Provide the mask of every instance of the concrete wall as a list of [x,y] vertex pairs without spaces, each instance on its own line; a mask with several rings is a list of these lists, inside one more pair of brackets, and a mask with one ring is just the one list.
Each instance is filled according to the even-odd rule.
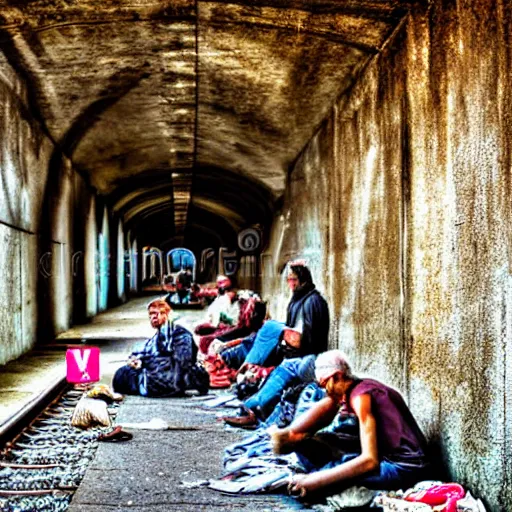
[[75,247],[82,245],[73,229],[78,197],[92,194],[83,180],[72,170],[70,162],[60,155],[37,121],[32,116],[25,86],[0,52],[0,365],[15,358],[32,347],[37,341],[50,342],[55,334],[70,327],[73,313],[73,273],[72,264]]
[[40,252],[40,242],[38,235],[49,161],[53,148],[50,143],[28,116],[26,92],[22,84],[0,54],[0,244],[0,363],[10,360],[23,352],[33,344],[36,336],[37,308],[37,281]]
[[331,345],[346,349],[359,373],[371,374],[401,389],[430,439],[438,443],[451,476],[484,498],[492,511],[512,509],[511,464],[512,412],[512,195],[510,156],[511,126],[510,77],[511,8],[503,2],[483,1],[471,2],[433,2],[428,11],[415,10],[349,93],[339,100],[328,119],[306,147],[290,175],[290,185],[281,216],[275,221],[267,254],[271,263],[265,264],[264,295],[271,298],[273,310],[280,318],[288,298],[283,278],[274,277],[288,258],[303,256],[309,260],[317,283],[328,299],[332,313]]
[[496,510],[510,510],[512,506],[511,466],[512,392],[512,220],[511,209],[512,199],[510,153],[511,147],[510,54],[512,10],[504,2],[476,1],[448,3],[435,5],[429,16],[414,16],[408,27],[408,96],[410,123],[410,193],[408,287],[409,378],[411,402],[420,413],[428,431],[439,438],[453,474],[459,480],[470,483],[476,492],[485,496]]

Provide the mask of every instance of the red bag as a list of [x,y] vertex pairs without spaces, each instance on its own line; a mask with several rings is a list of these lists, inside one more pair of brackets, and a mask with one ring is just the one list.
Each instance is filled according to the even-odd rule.
[[460,485],[455,483],[451,483],[447,484],[435,485],[425,490],[414,492],[404,497],[404,500],[412,502],[419,502],[434,506],[445,505],[441,512],[456,512],[457,504],[457,500],[464,498],[465,494],[464,488]]
[[236,371],[229,368],[221,358],[221,357],[217,355],[215,356],[210,356],[204,360],[206,371],[208,372],[210,380],[210,387],[218,389],[229,388],[234,381],[236,375]]

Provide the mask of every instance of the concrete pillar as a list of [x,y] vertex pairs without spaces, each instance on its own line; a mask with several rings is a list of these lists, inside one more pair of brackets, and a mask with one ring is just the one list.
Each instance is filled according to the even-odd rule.
[[86,226],[85,233],[85,279],[86,301],[86,316],[89,318],[97,314],[98,309],[97,292],[97,239],[98,235],[96,219],[96,200],[93,195],[90,200],[89,210],[87,216],[84,220]]
[[71,250],[73,220],[73,194],[71,178],[71,164],[67,159],[62,161],[58,178],[59,182],[55,189],[57,195],[51,202],[52,207],[51,226],[51,275],[49,279],[49,286],[50,298],[52,305],[51,309],[53,317],[53,329],[55,333],[62,332],[70,327],[72,314],[72,290],[71,261],[72,257]]
[[110,264],[110,236],[108,216],[108,212],[106,207],[104,207],[102,219],[101,230],[98,236],[98,271],[99,275],[98,296],[98,310],[103,311],[107,309],[108,303],[109,282]]
[[134,293],[138,292],[139,288],[139,251],[138,242],[135,238],[131,243],[130,252],[130,291]]
[[122,221],[118,221],[117,238],[117,262],[116,267],[117,289],[117,297],[120,301],[124,301],[125,297],[125,246],[124,241],[125,237],[124,232]]

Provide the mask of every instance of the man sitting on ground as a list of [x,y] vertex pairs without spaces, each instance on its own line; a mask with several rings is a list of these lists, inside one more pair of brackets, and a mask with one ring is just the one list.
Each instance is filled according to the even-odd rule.
[[[372,379],[354,377],[346,358],[340,350],[332,350],[318,356],[315,363],[315,375],[320,386],[326,388],[327,396],[315,404],[306,412],[298,417],[286,429],[279,429],[272,434],[274,451],[281,454],[295,452],[310,474],[295,475],[289,487],[291,492],[302,497],[313,492],[339,492],[340,487],[359,485],[376,489],[397,489],[410,487],[417,482],[429,477],[425,438],[401,395],[391,387]],[[321,449],[326,443],[313,434],[332,423],[338,415],[350,413],[357,418],[359,425],[359,449],[354,449],[353,440],[349,445],[342,435],[326,449]]]
[[[313,282],[311,272],[302,259],[288,263],[287,282],[291,292],[292,296],[287,309],[286,328],[279,342],[279,353],[281,362],[271,374],[257,393],[245,401],[241,408],[239,415],[222,418],[226,423],[233,426],[244,428],[252,428],[257,425],[259,421],[267,418],[280,399],[282,392],[289,386],[311,382],[314,378],[314,356],[327,350],[329,327],[329,309],[326,301],[317,290]],[[222,353],[222,357],[230,365],[229,360],[233,353]],[[233,355],[238,356],[238,352],[234,351]]]
[[203,394],[208,393],[209,381],[207,372],[196,363],[197,348],[189,331],[180,326],[174,327],[170,320],[171,308],[164,299],[155,299],[148,306],[148,310],[151,326],[157,330],[154,336],[146,342],[142,350],[133,352],[129,357],[127,364],[116,371],[113,380],[113,387],[115,391],[124,394],[158,397],[183,396],[185,391],[194,389]]
[[223,275],[219,275],[216,281],[217,283],[218,295],[208,308],[207,313],[207,321],[216,329],[221,323],[221,322],[227,325],[232,325],[236,323],[239,313],[239,306],[236,300],[236,294],[232,287],[232,283],[230,279]]
[[[270,416],[274,408],[279,402],[284,391],[289,387],[314,382],[315,378],[315,371],[314,373],[316,355],[312,354],[301,358],[296,358],[284,359],[272,372],[268,377],[261,388],[253,395],[244,401],[240,408],[239,414],[235,416],[223,416],[223,421],[229,425],[236,427],[252,429]],[[290,339],[295,335],[295,331],[291,331]]]

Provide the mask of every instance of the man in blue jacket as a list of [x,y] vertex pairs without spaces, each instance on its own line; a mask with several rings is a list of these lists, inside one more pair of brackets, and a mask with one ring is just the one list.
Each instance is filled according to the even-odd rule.
[[192,334],[181,326],[174,327],[169,318],[172,309],[164,299],[155,299],[148,306],[148,312],[151,326],[157,330],[154,336],[147,341],[141,350],[134,351],[129,357],[127,364],[116,371],[113,380],[113,387],[116,392],[127,394],[155,397],[183,396],[186,389],[197,389],[202,395],[208,391],[209,379],[207,372],[196,362],[197,350]]

